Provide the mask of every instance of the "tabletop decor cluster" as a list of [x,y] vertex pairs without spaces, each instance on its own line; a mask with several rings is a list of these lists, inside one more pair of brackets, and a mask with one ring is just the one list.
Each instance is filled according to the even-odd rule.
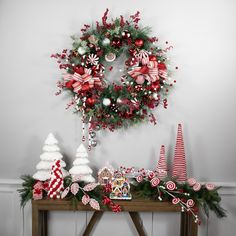
[[[117,200],[146,199],[169,202],[173,204],[177,204],[181,206],[181,211],[188,211],[194,218],[196,223],[200,224],[199,210],[203,210],[208,217],[211,209],[218,217],[222,217],[226,216],[226,212],[220,205],[221,199],[218,192],[219,188],[210,183],[200,183],[194,178],[187,178],[186,161],[184,147],[184,143],[181,123],[178,127],[173,163],[170,174],[168,167],[165,154],[165,146],[161,144],[160,157],[154,170],[146,170],[143,168],[138,169],[133,167],[129,168],[122,166],[115,170],[111,165],[107,164],[98,171],[96,179],[92,176],[93,172],[89,166],[88,154],[87,149],[83,143],[78,147],[72,168],[67,172],[64,168],[66,165],[62,158],[58,142],[51,132],[43,145],[43,153],[40,157],[41,160],[36,167],[37,171],[33,176],[28,175],[22,176],[23,182],[22,187],[19,191],[21,196],[21,205],[23,206],[30,200],[53,199],[51,200],[64,199],[70,200],[76,210],[76,206],[79,200],[85,205],[89,204],[94,210],[99,210],[106,207],[110,208],[113,212],[120,212],[122,209]],[[50,162],[52,157],[57,157],[54,162]],[[52,166],[50,172],[48,166]]]
[[[149,199],[181,206],[180,211],[187,212],[192,215],[195,223],[200,224],[200,213],[204,212],[208,218],[210,209],[219,217],[226,217],[226,212],[220,205],[221,198],[218,192],[219,188],[210,183],[202,183],[193,178],[187,178],[187,174],[182,125],[178,125],[176,144],[174,152],[173,164],[168,164],[166,159],[165,146],[161,145],[159,160],[153,169],[149,169],[121,166],[116,169],[108,163],[97,172],[96,177],[89,165],[90,161],[88,151],[97,145],[96,131],[103,129],[113,131],[117,129],[129,127],[147,120],[156,125],[157,120],[153,113],[160,105],[167,109],[167,97],[168,93],[176,81],[171,79],[167,52],[172,48],[166,41],[167,47],[163,49],[159,46],[158,38],[150,36],[150,27],[143,27],[139,26],[140,16],[140,11],[126,19],[122,16],[108,21],[108,8],[104,14],[101,22],[97,21],[93,25],[84,24],[80,36],[72,36],[73,43],[71,49],[63,49],[62,52],[53,54],[52,57],[56,59],[59,67],[63,72],[62,78],[57,83],[59,90],[56,95],[66,91],[70,98],[67,108],[74,107],[74,112],[81,115],[82,125],[82,142],[77,149],[72,168],[67,171],[65,162],[56,138],[50,133],[45,141],[43,152],[40,156],[40,162],[36,165],[36,174],[22,176],[23,181],[22,188],[18,190],[21,197],[21,204],[23,208],[30,199],[36,201],[46,199],[54,201],[62,199],[69,200],[76,210],[79,201],[97,211],[107,207],[114,212],[122,211],[119,201],[132,201],[132,199]],[[121,76],[115,81],[108,79],[110,73],[116,69],[121,72]],[[124,59],[121,67],[115,68],[115,62]]]

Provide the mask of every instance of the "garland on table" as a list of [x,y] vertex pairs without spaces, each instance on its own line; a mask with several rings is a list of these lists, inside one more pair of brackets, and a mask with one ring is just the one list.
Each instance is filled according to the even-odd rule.
[[[96,22],[96,26],[92,26],[85,24],[80,37],[72,36],[73,42],[71,49],[65,49],[60,53],[53,54],[52,57],[57,59],[59,64],[59,68],[63,70],[63,79],[58,82],[59,94],[63,91],[69,91],[72,99],[67,108],[73,105],[76,112],[81,113],[83,124],[84,124],[89,123],[89,134],[94,130],[105,129],[114,130],[125,126],[125,128],[148,119],[152,123],[156,124],[156,119],[151,111],[159,105],[163,105],[167,109],[167,102],[166,95],[173,84],[170,80],[166,62],[167,60],[166,52],[172,48],[172,45],[163,50],[154,44],[159,39],[149,36],[150,27],[141,28],[138,23],[140,19],[140,13],[138,12],[127,20],[122,16],[107,23],[108,8],[102,18],[102,23]],[[107,74],[113,69],[112,62],[122,55],[125,55],[124,70],[119,82],[109,82],[106,78]],[[83,132],[86,127],[83,125]],[[96,146],[96,142],[92,145]]]
[[[162,180],[158,178],[156,172],[142,170],[141,174],[140,174],[133,179],[131,186],[131,191],[134,198],[150,199],[160,201],[170,202],[173,204],[180,204],[182,211],[187,211],[194,216],[196,223],[200,224],[199,213],[199,208],[204,210],[207,217],[209,217],[209,210],[213,211],[220,218],[226,216],[226,212],[219,204],[221,200],[217,190],[213,184],[201,184],[192,178],[185,182],[178,182],[174,179],[166,178]],[[110,184],[103,186],[96,183],[92,183],[86,184],[78,179],[72,179],[70,175],[64,179],[64,189],[61,195],[62,199],[70,200],[76,209],[77,202],[80,201],[85,205],[89,204],[93,209],[98,210],[105,207],[109,208],[114,212],[119,212],[123,210],[118,204],[114,202],[108,197],[112,189]],[[41,199],[48,199],[48,181],[43,182],[34,179],[30,176],[23,176],[23,188],[18,190],[21,197],[21,206],[24,207],[27,202],[32,199],[36,200]],[[40,199],[36,193],[42,193]]]

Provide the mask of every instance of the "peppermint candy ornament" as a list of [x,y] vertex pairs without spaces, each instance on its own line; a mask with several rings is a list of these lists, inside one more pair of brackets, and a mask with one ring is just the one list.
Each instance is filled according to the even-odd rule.
[[186,203],[187,206],[191,208],[192,207],[195,205],[194,201],[192,199],[188,199]]
[[139,183],[143,181],[143,176],[142,175],[138,175],[136,178],[136,181]]
[[187,183],[190,185],[188,186],[193,186],[197,183],[196,179],[192,178],[189,178],[187,181]]
[[171,191],[175,190],[176,189],[176,185],[173,181],[170,181],[166,182],[166,188]]
[[89,54],[91,55],[88,55],[87,63],[90,63],[92,65],[98,65],[99,58],[98,57],[98,56],[94,54]]
[[180,200],[179,198],[173,198],[172,200],[172,204],[176,205],[177,204],[181,201]]
[[206,189],[210,191],[215,189],[215,185],[210,183],[208,183],[205,185]]
[[160,179],[156,177],[154,177],[150,182],[152,187],[155,187],[159,185],[160,181]]
[[198,191],[201,189],[201,184],[198,182],[193,185],[193,190],[197,192]]

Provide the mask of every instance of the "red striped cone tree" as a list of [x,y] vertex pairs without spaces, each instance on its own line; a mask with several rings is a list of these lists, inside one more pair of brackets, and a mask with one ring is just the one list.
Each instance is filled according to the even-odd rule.
[[51,176],[49,186],[48,197],[53,199],[60,198],[63,190],[63,177],[60,162],[60,160],[56,160],[53,166],[52,167]]
[[177,138],[176,143],[174,157],[173,165],[172,176],[173,177],[177,178],[178,181],[183,182],[181,181],[186,181],[187,177],[186,165],[185,154],[183,137],[182,130],[182,125],[180,124],[178,124]]
[[162,145],[160,151],[160,156],[157,166],[156,170],[157,172],[158,177],[161,179],[165,178],[167,175],[167,164],[165,156],[165,147],[166,146]]

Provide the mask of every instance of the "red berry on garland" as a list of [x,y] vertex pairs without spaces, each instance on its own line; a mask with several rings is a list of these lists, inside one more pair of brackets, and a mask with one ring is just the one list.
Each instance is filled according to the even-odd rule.
[[145,42],[141,39],[136,39],[135,41],[135,45],[138,47],[142,47],[144,43]]

